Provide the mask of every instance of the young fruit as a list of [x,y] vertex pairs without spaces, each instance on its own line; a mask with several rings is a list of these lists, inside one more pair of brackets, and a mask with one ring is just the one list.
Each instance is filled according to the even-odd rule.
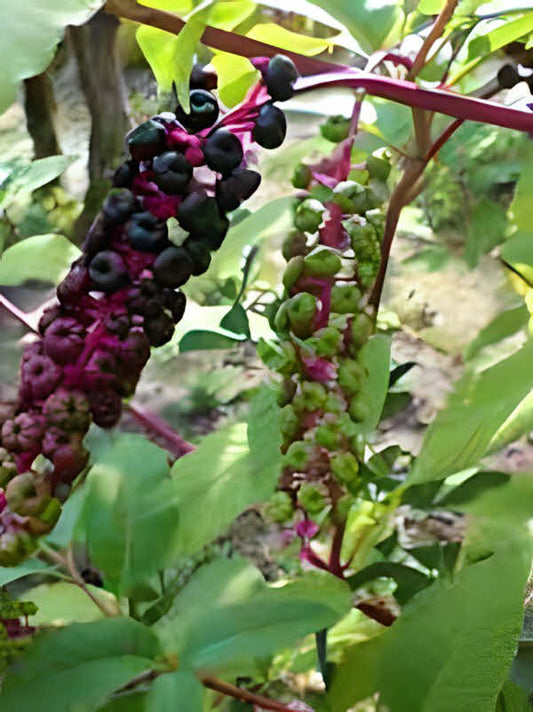
[[320,126],[320,132],[326,139],[334,143],[339,143],[348,137],[350,123],[350,119],[340,115],[329,116],[325,123]]
[[193,172],[193,167],[182,154],[172,151],[167,151],[155,157],[152,163],[152,167],[155,174],[153,179],[157,186],[166,193],[172,195],[182,195],[192,176]]
[[190,111],[187,115],[179,103],[175,110],[176,118],[189,133],[194,133],[212,126],[217,120],[219,113],[219,107],[215,96],[205,89],[199,88],[191,91],[189,97]]
[[294,93],[293,85],[299,74],[292,60],[283,55],[276,55],[270,59],[264,75],[265,84],[270,95],[274,101],[284,101],[290,99]]
[[129,277],[127,269],[123,259],[118,253],[111,250],[106,250],[97,254],[91,261],[89,267],[89,274],[94,288],[99,291],[110,293],[118,290],[124,287],[129,282]]
[[243,157],[243,150],[241,142],[237,136],[226,129],[217,129],[206,141],[204,148],[205,159],[208,166],[212,170],[220,173],[224,176],[228,176],[241,164]]
[[291,329],[294,334],[300,338],[306,338],[311,335],[313,328],[313,321],[318,310],[318,306],[316,298],[308,292],[300,292],[286,302],[287,314]]
[[309,197],[301,202],[296,209],[294,220],[294,224],[297,229],[304,232],[313,233],[317,231],[322,221],[323,217],[324,207],[320,201]]
[[293,173],[291,180],[292,185],[297,189],[307,189],[312,178],[312,172],[310,167],[300,162],[296,167]]
[[304,258],[304,273],[307,275],[321,277],[332,277],[340,271],[342,264],[340,257],[326,248],[317,248]]
[[156,259],[153,265],[153,270],[154,278],[159,286],[171,288],[176,288],[184,284],[189,278],[193,271],[193,262],[189,253],[184,247],[179,247],[171,246],[162,251]]
[[332,289],[331,298],[331,310],[336,313],[340,314],[357,313],[359,309],[359,305],[361,298],[361,292],[355,285],[343,284],[335,284]]
[[293,257],[300,255],[304,255],[307,251],[307,238],[305,233],[296,230],[292,230],[282,244],[282,255],[287,262]]
[[252,133],[252,137],[255,142],[266,149],[273,149],[279,147],[285,139],[287,127],[284,113],[278,108],[269,103],[261,108]]

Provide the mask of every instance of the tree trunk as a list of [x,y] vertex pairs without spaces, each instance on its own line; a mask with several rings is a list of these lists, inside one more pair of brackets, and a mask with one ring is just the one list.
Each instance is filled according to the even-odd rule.
[[34,149],[34,158],[38,159],[62,153],[61,152],[56,135],[54,121],[56,109],[52,83],[46,73],[42,73],[33,77],[24,80],[24,107],[28,131],[33,141]]

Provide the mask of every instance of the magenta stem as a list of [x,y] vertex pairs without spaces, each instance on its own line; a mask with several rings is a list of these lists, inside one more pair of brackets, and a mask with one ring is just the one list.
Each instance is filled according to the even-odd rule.
[[137,421],[150,433],[157,437],[162,439],[170,446],[169,451],[177,458],[195,450],[195,446],[185,440],[164,420],[154,413],[147,410],[140,406],[129,402],[128,409]]

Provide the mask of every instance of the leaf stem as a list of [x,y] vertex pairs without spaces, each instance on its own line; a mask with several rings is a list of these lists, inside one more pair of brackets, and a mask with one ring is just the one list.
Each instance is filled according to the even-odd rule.
[[71,576],[75,584],[79,586],[84,592],[106,617],[113,617],[117,615],[116,611],[112,610],[102,601],[97,598],[90,590],[77,569],[74,559],[72,547],[70,544],[66,550],[65,565]]
[[414,60],[413,65],[408,74],[409,79],[414,79],[425,64],[428,54],[436,40],[442,35],[448,22],[451,19],[459,0],[448,0],[437,17],[434,24],[424,41]]
[[170,452],[177,458],[195,450],[195,446],[181,437],[171,426],[156,414],[151,412],[140,406],[130,402],[127,406],[128,409],[133,416],[148,432],[155,436],[164,440],[169,446]]
[[238,700],[249,703],[263,710],[271,710],[275,712],[294,712],[291,708],[281,703],[263,696],[251,692],[209,675],[199,675],[200,680],[204,686],[215,691]]
[[0,293],[0,306],[4,308],[8,313],[25,326],[26,328],[35,333],[39,333],[37,329],[31,322],[25,312],[24,312],[17,307],[9,300]]

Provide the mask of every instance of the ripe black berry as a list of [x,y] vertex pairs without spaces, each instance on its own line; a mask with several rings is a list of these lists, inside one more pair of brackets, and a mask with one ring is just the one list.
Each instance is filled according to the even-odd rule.
[[225,212],[234,210],[239,206],[242,201],[247,199],[256,191],[259,186],[262,178],[258,172],[248,169],[238,169],[230,176],[224,180],[218,181],[216,185],[216,200],[221,211]]
[[113,180],[113,186],[117,188],[129,188],[133,180],[138,173],[138,163],[134,160],[128,160],[120,165],[115,172]]
[[205,144],[204,151],[206,162],[209,168],[226,176],[239,166],[243,158],[243,150],[242,145],[238,137],[226,129],[219,129],[212,134],[207,140]]
[[108,249],[97,254],[91,261],[89,267],[89,274],[93,285],[95,289],[108,293],[116,291],[126,285],[129,279],[127,268],[121,256],[115,252]]
[[136,200],[132,192],[126,188],[114,188],[108,194],[103,205],[104,224],[109,225],[116,225],[126,221],[129,216],[134,210],[136,206]]
[[186,298],[182,291],[164,290],[162,294],[163,304],[170,312],[174,323],[177,324],[182,318],[184,314],[186,305]]
[[168,246],[168,229],[165,222],[157,219],[152,213],[147,211],[140,213],[134,213],[128,222],[125,229],[130,245],[135,249],[144,252],[151,252],[156,253]]
[[181,226],[193,237],[204,240],[213,250],[219,248],[229,227],[229,222],[226,217],[221,215],[215,198],[209,196],[201,189],[188,195],[178,208],[177,213],[177,218]]
[[163,312],[161,312],[157,315],[150,318],[146,318],[143,327],[145,333],[149,341],[150,345],[156,347],[161,346],[168,342],[172,338],[174,331],[174,324],[172,319]]
[[168,194],[175,195],[182,195],[193,174],[193,169],[191,165],[182,154],[172,151],[168,151],[154,157],[152,165],[155,175],[153,179],[160,189]]
[[262,107],[256,120],[256,123],[252,133],[253,140],[261,146],[268,149],[273,149],[279,147],[283,142],[285,138],[287,128],[284,113],[278,108],[269,103]]
[[206,272],[209,267],[211,261],[211,257],[209,249],[205,243],[201,241],[189,238],[185,242],[183,246],[189,252],[193,265],[193,270],[192,272],[193,276],[198,276]]
[[203,89],[194,89],[190,94],[189,100],[190,104],[190,112],[188,115],[179,104],[176,108],[176,118],[188,132],[193,132],[201,131],[213,125],[217,120],[219,113],[219,107],[215,96],[209,92]]
[[216,72],[212,69],[209,69],[199,64],[195,64],[192,69],[189,83],[190,89],[202,89],[210,91],[217,89],[218,80]]
[[193,265],[192,260],[188,252],[182,247],[171,246],[162,251],[156,259],[153,266],[153,273],[157,284],[163,287],[176,288],[184,284],[189,278],[193,271]]
[[281,55],[276,55],[271,59],[265,72],[264,79],[269,93],[274,101],[284,101],[289,99],[294,95],[293,85],[294,81],[298,78],[299,74],[293,62],[288,57]]
[[160,122],[151,119],[141,124],[130,132],[127,137],[127,141],[128,147],[133,158],[137,161],[144,161],[149,160],[164,150],[166,141],[166,133],[164,127]]

